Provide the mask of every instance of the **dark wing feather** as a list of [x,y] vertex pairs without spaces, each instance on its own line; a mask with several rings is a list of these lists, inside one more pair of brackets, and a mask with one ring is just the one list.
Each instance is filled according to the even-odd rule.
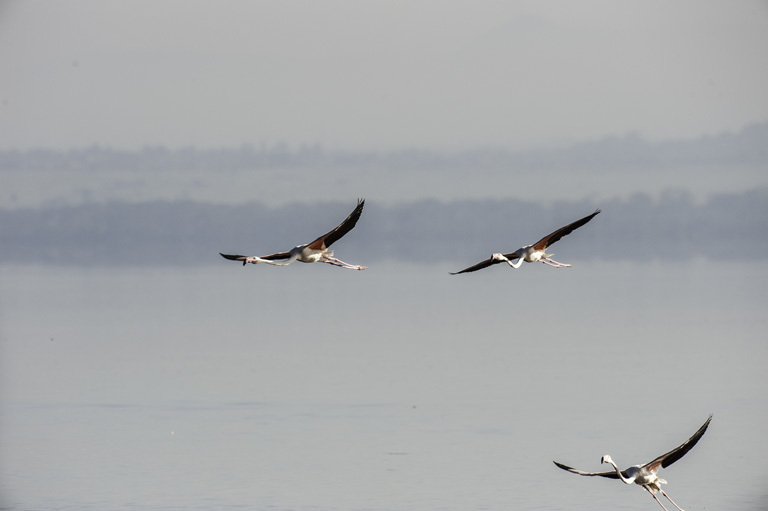
[[577,474],[585,476],[598,476],[616,479],[620,479],[618,475],[615,471],[599,472],[587,472],[572,468],[558,462],[554,461],[553,462],[556,466],[564,470]]
[[544,237],[532,246],[537,250],[544,250],[549,246],[553,244],[576,229],[586,224],[595,216],[602,211],[598,208],[595,212],[583,218],[565,226]]
[[650,470],[658,469],[659,464],[662,468],[666,468],[681,458],[696,445],[705,432],[712,418],[711,414],[706,421],[693,436],[690,437],[686,442],[674,449],[658,457],[644,466]]
[[220,253],[220,255],[226,259],[240,261],[244,260],[247,256],[241,255],[233,255]]
[[246,265],[246,261],[245,260],[247,256],[241,255],[233,255],[220,253],[221,256],[229,260],[242,261],[244,267]]
[[263,256],[259,256],[260,259],[271,260],[287,259],[291,256],[290,252],[279,252],[281,253],[276,253],[268,255]]
[[473,272],[494,265],[503,261],[492,260],[494,259],[490,258],[483,261],[472,266],[456,272],[450,272],[451,275],[455,275],[463,273]]
[[[495,260],[492,257],[481,262],[457,272],[450,272],[451,275],[455,275],[463,273],[473,272],[505,261]],[[519,255],[516,253],[511,253],[509,254],[504,254],[508,259],[513,260],[519,258]]]
[[365,203],[365,199],[358,199],[358,204],[351,214],[338,226],[326,234],[318,238],[308,245],[309,248],[319,250],[330,247],[333,243],[341,238],[354,228],[361,215]]
[[[265,256],[260,256],[260,259],[274,260],[279,259],[286,259],[290,257],[290,253],[286,252],[282,252]],[[226,254],[220,253],[221,256],[229,260],[242,261],[244,266],[246,263],[246,258],[249,256],[240,255],[236,255]]]

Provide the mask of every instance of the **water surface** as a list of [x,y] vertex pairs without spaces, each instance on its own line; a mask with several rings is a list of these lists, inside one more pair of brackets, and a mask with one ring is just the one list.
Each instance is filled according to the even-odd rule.
[[768,418],[765,293],[768,271],[766,264],[715,265],[701,261],[637,264],[582,261],[567,271],[529,264],[517,271],[499,266],[473,275],[448,276],[453,267],[379,264],[362,273],[299,263],[286,268],[219,265],[190,268],[67,268],[28,266],[0,266],[0,397],[0,490],[4,507],[15,509],[231,509],[366,510],[653,509],[659,507],[641,488],[564,473],[553,466],[553,459],[588,470],[600,470],[599,457],[610,453],[620,466],[644,462],[685,441],[712,412],[716,415],[706,436],[685,458],[663,472],[669,493],[684,509],[768,509],[764,480],[759,475],[768,452],[763,431]]

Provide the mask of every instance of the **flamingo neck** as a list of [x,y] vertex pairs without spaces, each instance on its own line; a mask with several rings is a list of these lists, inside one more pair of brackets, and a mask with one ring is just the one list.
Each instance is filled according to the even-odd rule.
[[289,258],[283,261],[276,261],[265,259],[260,258],[256,258],[258,263],[266,263],[272,265],[282,266],[286,266],[290,264],[299,258],[300,253],[292,250]]
[[618,467],[612,459],[608,460],[608,462],[613,466],[619,478],[626,484],[632,484],[634,481],[634,479],[629,479],[624,476]]
[[522,265],[524,256],[519,256],[516,261],[517,262],[513,262],[508,258],[500,253],[495,253],[491,256],[493,260],[506,262],[510,266],[516,269]]

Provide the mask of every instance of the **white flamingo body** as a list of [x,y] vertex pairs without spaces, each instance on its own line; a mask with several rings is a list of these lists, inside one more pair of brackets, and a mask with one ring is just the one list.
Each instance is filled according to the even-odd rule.
[[[626,484],[637,484],[643,486],[650,485],[667,484],[666,480],[660,478],[654,473],[644,468],[640,465],[635,465],[617,473],[622,481]],[[614,463],[610,456],[606,455],[601,461],[601,463],[609,463],[613,465],[615,469],[619,469]]]
[[[516,269],[520,267],[523,262],[535,262],[540,261],[546,264],[549,264],[555,267],[570,267],[570,264],[558,263],[548,258],[554,254],[546,254],[544,250],[539,250],[533,245],[528,245],[517,250],[512,255],[517,257],[512,257],[499,253],[494,253],[492,256],[492,260],[502,262],[506,262],[512,267]],[[516,262],[512,262],[512,259],[516,259]]]
[[666,511],[665,507],[656,495],[657,492],[661,492],[678,510],[683,511],[667,494],[661,487],[662,484],[668,484],[666,480],[657,476],[658,470],[669,466],[681,458],[696,445],[705,432],[712,418],[711,414],[704,424],[685,443],[645,464],[632,466],[622,471],[618,467],[609,455],[604,455],[601,459],[601,463],[607,463],[613,466],[614,470],[606,472],[586,472],[569,467],[555,461],[555,465],[564,470],[584,476],[598,476],[619,479],[626,484],[637,484],[650,493],[659,504]]
[[552,254],[546,253],[547,248],[576,229],[586,224],[595,216],[601,212],[598,208],[594,213],[560,228],[533,244],[522,247],[513,252],[505,254],[501,253],[493,253],[491,257],[474,265],[457,272],[452,272],[453,275],[464,273],[472,272],[500,263],[505,262],[510,266],[516,269],[520,267],[523,262],[540,262],[556,268],[567,267],[571,267],[571,265],[566,263],[561,263],[551,259]]
[[353,228],[361,216],[365,201],[361,199],[351,214],[340,224],[334,229],[309,243],[297,246],[287,252],[282,252],[261,256],[249,256],[219,253],[223,257],[230,260],[242,261],[243,265],[264,263],[279,266],[286,266],[295,261],[306,263],[322,262],[348,269],[363,270],[368,267],[349,264],[334,257],[334,253],[329,247]]

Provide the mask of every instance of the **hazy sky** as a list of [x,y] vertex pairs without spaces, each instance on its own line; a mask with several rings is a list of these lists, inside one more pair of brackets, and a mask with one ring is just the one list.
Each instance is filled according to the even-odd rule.
[[151,145],[212,147],[262,143],[319,144],[330,149],[387,149],[407,146],[449,150],[489,145],[516,148],[567,142],[635,131],[652,139],[687,138],[741,128],[744,124],[768,119],[768,69],[764,52],[768,46],[768,2],[662,1],[518,1],[462,2],[452,0],[395,2],[307,1],[98,1],[41,2],[25,0],[0,2],[0,149],[102,145],[128,149]]

